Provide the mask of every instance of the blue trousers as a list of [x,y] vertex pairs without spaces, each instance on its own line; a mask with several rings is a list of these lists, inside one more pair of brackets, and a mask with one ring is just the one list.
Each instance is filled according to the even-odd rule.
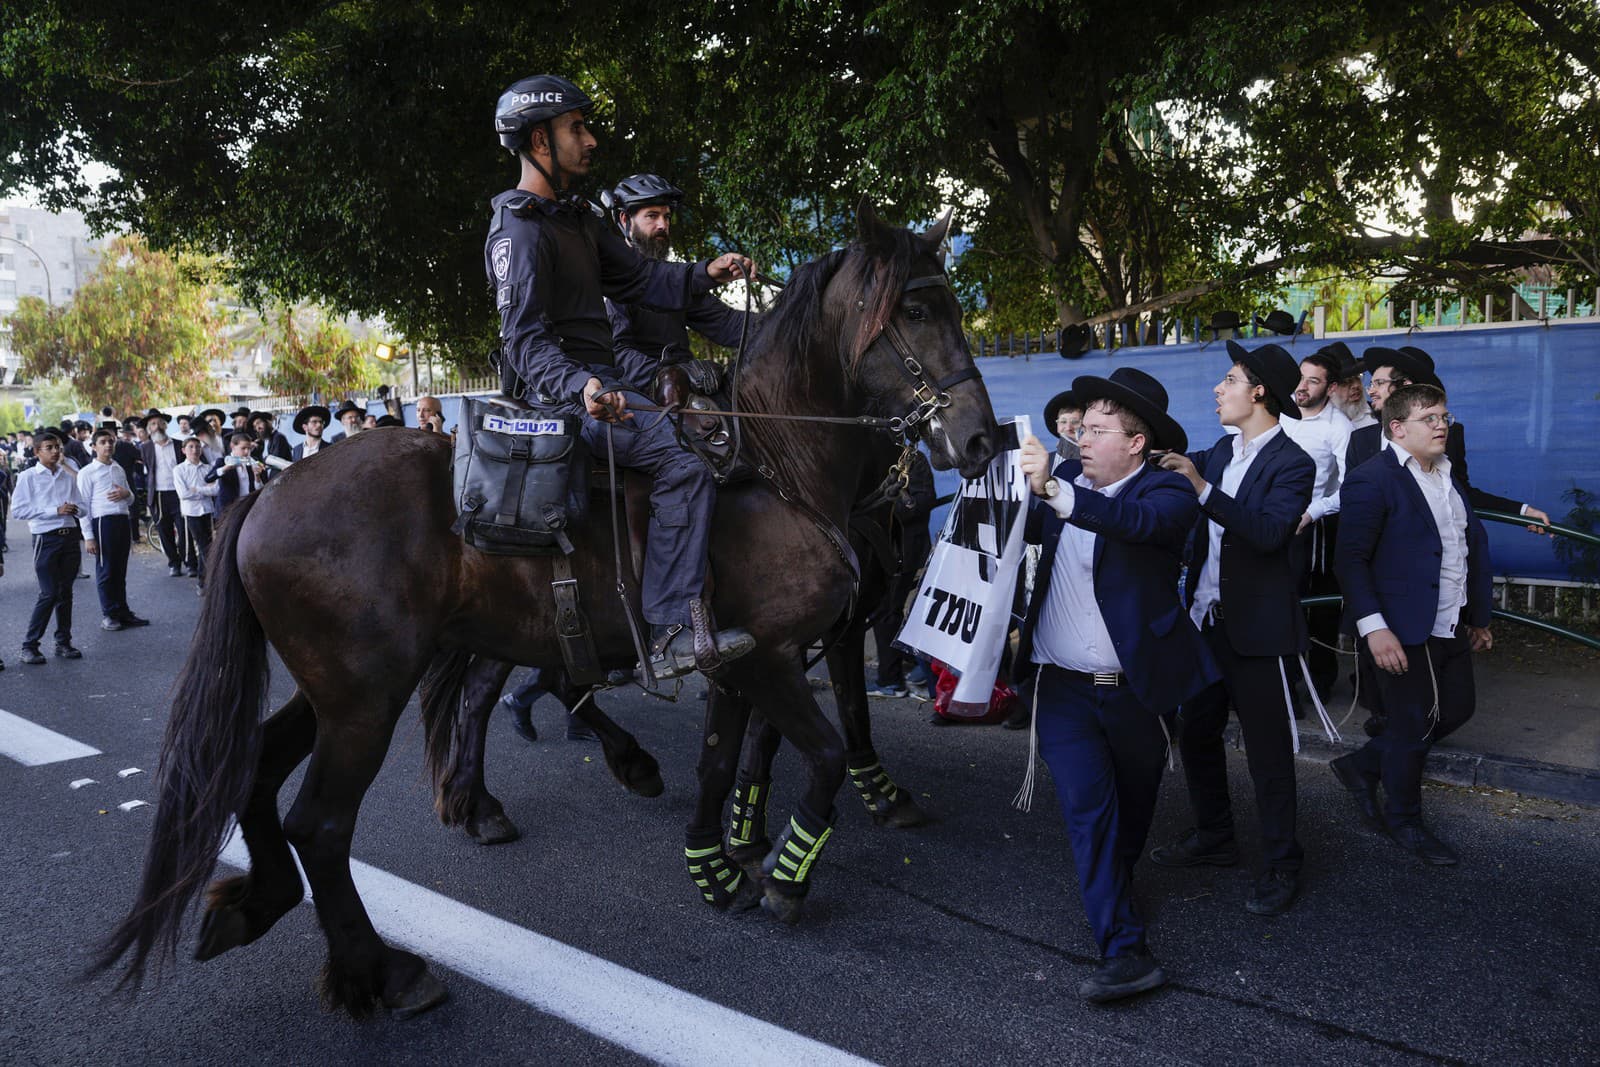
[[[630,421],[610,427],[617,466],[646,472],[654,479],[642,591],[642,611],[649,624],[690,624],[689,603],[703,595],[708,564],[709,535],[715,501],[715,485],[709,470],[699,458],[678,446],[670,422],[652,413],[637,412]],[[600,470],[607,462],[607,425],[584,413],[582,433]],[[629,403],[653,403],[632,389],[625,391]]]
[[527,711],[548,691],[543,684],[543,669],[533,668],[527,681],[513,690],[511,694],[505,699],[506,703],[522,711]]
[[81,536],[77,527],[73,526],[63,531],[33,535],[35,570],[39,585],[39,592],[22,645],[26,649],[37,649],[53,610],[56,618],[55,641],[61,645],[71,641],[73,586],[81,560]]
[[103,616],[119,620],[129,613],[126,594],[126,575],[132,539],[132,520],[128,515],[109,515],[94,519],[92,524],[98,551],[96,559],[96,584]]
[[1050,769],[1066,822],[1085,912],[1103,958],[1133,955],[1145,948],[1145,928],[1132,899],[1131,876],[1136,861],[1141,854],[1152,822],[1168,741],[1159,716],[1142,705],[1127,687],[1096,686],[1059,669],[1045,665],[1039,677],[1036,725],[1040,754]]

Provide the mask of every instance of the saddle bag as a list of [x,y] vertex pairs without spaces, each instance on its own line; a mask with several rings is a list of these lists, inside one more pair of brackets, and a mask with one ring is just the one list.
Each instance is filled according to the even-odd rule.
[[570,407],[553,405],[514,407],[488,400],[464,399],[464,413],[458,424],[453,462],[453,484],[459,518],[453,528],[470,545],[488,554],[525,555],[570,554],[573,549],[568,530],[583,521],[588,510],[590,456],[580,433],[581,417]]

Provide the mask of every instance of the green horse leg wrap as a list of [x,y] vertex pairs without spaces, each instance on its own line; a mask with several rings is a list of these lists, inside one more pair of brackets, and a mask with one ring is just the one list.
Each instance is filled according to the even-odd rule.
[[863,753],[851,753],[848,759],[847,768],[853,785],[868,811],[875,815],[881,815],[893,808],[900,798],[900,791],[881,765],[875,753],[869,749]]
[[743,872],[729,862],[723,852],[720,831],[691,831],[686,836],[685,856],[689,874],[705,901],[715,907],[724,908],[731,903],[743,880]]
[[767,820],[767,808],[771,785],[770,780],[749,780],[741,776],[737,781],[733,800],[731,824],[728,835],[728,845],[734,852],[761,851],[769,847]]
[[786,896],[802,896],[810,888],[808,879],[812,867],[832,833],[833,813],[826,819],[820,819],[801,807],[795,813],[763,864],[763,871],[772,881],[773,886]]

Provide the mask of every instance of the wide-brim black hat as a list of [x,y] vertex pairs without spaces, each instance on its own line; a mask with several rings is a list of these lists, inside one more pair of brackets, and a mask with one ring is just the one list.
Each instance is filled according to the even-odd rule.
[[1433,384],[1443,389],[1443,384],[1438,372],[1437,366],[1431,355],[1424,350],[1415,346],[1404,345],[1398,347],[1398,351],[1404,354],[1412,355],[1429,368],[1431,377],[1427,384]]
[[322,405],[309,405],[296,413],[292,422],[292,427],[296,433],[304,433],[304,422],[312,416],[320,416],[323,420],[325,427],[332,424],[334,420],[328,408]]
[[390,414],[386,414],[378,417],[376,425],[378,428],[391,427],[405,427],[404,421]]
[[1239,313],[1231,311],[1219,311],[1214,313],[1208,327],[1213,330],[1230,329],[1237,329],[1241,327],[1242,323]]
[[342,421],[343,415],[350,412],[354,412],[364,418],[368,412],[363,408],[346,399],[333,413],[333,417],[335,421]]
[[1276,344],[1266,344],[1254,349],[1248,349],[1233,340],[1228,340],[1227,350],[1232,361],[1245,366],[1260,380],[1279,405],[1281,417],[1300,419],[1300,411],[1294,398],[1302,376],[1299,363],[1288,351]]
[[1289,336],[1298,333],[1299,321],[1287,311],[1280,309],[1275,309],[1263,317],[1254,315],[1253,320],[1259,328],[1276,334]]
[[1151,427],[1153,438],[1151,448],[1183,452],[1187,447],[1187,436],[1180,424],[1168,414],[1168,395],[1163,386],[1151,375],[1130,367],[1123,367],[1113,371],[1109,377],[1083,376],[1074,379],[1071,392],[1087,405],[1098,399],[1108,399],[1132,411]]
[[247,420],[251,414],[250,409],[246,406],[242,405],[237,409],[231,413],[230,418],[244,416]]
[[152,419],[159,419],[166,423],[170,423],[170,418],[166,413],[154,408],[152,408],[143,415],[138,417],[135,421],[136,425],[141,428],[148,428],[148,422]]
[[223,422],[227,421],[228,417],[222,409],[213,407],[199,411],[195,417],[203,421],[207,421],[211,415],[215,415],[219,424]]
[[1073,408],[1081,410],[1085,407],[1085,402],[1071,390],[1065,390],[1050,398],[1044,409],[1045,427],[1053,434],[1055,433],[1056,419],[1060,411],[1064,408]]
[[1378,368],[1386,366],[1394,368],[1414,384],[1439,385],[1431,357],[1419,349],[1398,349],[1379,346],[1366,348],[1361,361],[1368,373],[1375,373]]
[[1345,381],[1358,375],[1363,371],[1363,364],[1343,341],[1331,341],[1320,348],[1313,354],[1330,357],[1337,363],[1338,381]]

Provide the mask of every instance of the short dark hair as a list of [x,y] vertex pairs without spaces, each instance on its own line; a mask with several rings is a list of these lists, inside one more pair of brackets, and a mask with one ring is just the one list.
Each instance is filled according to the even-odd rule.
[[1327,384],[1331,386],[1341,381],[1339,374],[1340,367],[1336,359],[1331,356],[1321,352],[1317,352],[1305,357],[1300,361],[1302,365],[1308,363],[1312,364],[1325,371]]
[[93,433],[92,443],[96,443],[103,438],[108,438],[115,442],[116,440],[116,433],[110,429],[102,428]]
[[192,436],[182,441],[182,446],[185,450],[191,443],[203,449],[205,444],[196,436]]
[[251,432],[241,429],[236,429],[228,435],[227,442],[230,447],[239,440],[244,440],[254,445],[256,438]]
[[1263,387],[1263,394],[1260,401],[1270,415],[1277,418],[1282,416],[1282,408],[1270,388],[1265,388],[1265,382],[1246,365],[1242,363],[1235,363],[1234,366],[1243,372],[1249,386],[1253,388],[1259,386]]
[[1141,451],[1141,458],[1147,457],[1151,449],[1153,441],[1153,431],[1147,422],[1129,408],[1112,399],[1101,397],[1090,402],[1084,410],[1098,410],[1117,417],[1124,432],[1130,435],[1143,435],[1145,444]]
[[1409,419],[1416,410],[1446,403],[1445,391],[1430,384],[1421,383],[1404,386],[1393,391],[1382,406],[1383,432],[1387,437],[1391,423],[1396,421],[1403,422]]
[[36,445],[44,442],[54,442],[58,448],[63,446],[63,440],[61,434],[55,429],[47,428],[41,430],[34,435],[34,440]]

